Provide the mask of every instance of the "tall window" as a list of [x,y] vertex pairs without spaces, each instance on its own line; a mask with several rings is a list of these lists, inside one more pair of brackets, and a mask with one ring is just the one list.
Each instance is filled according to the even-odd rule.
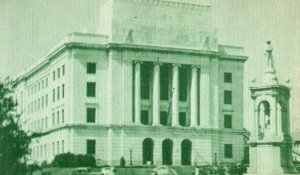
[[168,100],[170,94],[169,93],[169,83],[170,85],[169,81],[172,68],[170,64],[165,64],[161,66],[160,73],[160,99],[163,100]]
[[233,149],[232,144],[225,144],[224,147],[224,157],[227,158],[232,158],[233,156]]
[[87,82],[87,97],[95,97],[96,95],[96,83],[94,82]]
[[46,78],[46,83],[45,87],[49,86],[48,85],[48,78]]
[[55,89],[53,89],[53,102],[55,102]]
[[60,123],[60,113],[61,112],[57,111],[57,125],[61,124]]
[[45,127],[47,130],[48,126],[48,117],[46,117],[45,120]]
[[179,86],[179,100],[182,101],[187,101],[187,77],[188,75],[186,67],[183,66],[179,68],[179,83],[180,81]]
[[55,126],[55,113],[53,111],[52,116],[52,126]]
[[45,104],[47,108],[48,105],[48,94],[47,94],[45,100]]
[[141,65],[141,98],[144,99],[149,99],[150,97],[150,87],[151,71],[151,65],[149,63],[145,63]]
[[60,68],[58,68],[57,73],[58,78],[60,78]]
[[226,72],[224,74],[224,82],[227,83],[232,83],[232,73]]
[[96,63],[87,63],[87,73],[90,74],[95,74],[96,72]]
[[62,109],[61,117],[62,121],[62,125],[64,122],[64,109]]
[[232,128],[232,115],[224,115],[224,128]]
[[64,140],[62,140],[61,145],[62,149],[62,153],[64,153]]
[[60,87],[58,85],[57,90],[57,100],[61,99],[60,98]]
[[224,104],[232,104],[232,91],[225,90],[224,93]]
[[96,144],[96,140],[87,140],[87,154],[95,154],[96,150],[95,152]]
[[96,108],[87,108],[86,110],[87,122],[90,123],[95,123],[96,112]]
[[65,65],[63,65],[62,68],[62,75],[65,75]]
[[64,98],[65,85],[63,83],[62,86],[62,98]]
[[53,71],[53,82],[55,79],[55,71]]

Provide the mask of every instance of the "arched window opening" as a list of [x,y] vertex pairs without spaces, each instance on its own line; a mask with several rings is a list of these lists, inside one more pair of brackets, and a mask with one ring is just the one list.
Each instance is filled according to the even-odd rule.
[[186,139],[182,141],[181,146],[181,161],[182,165],[191,165],[191,161],[192,149],[192,142],[190,140]]

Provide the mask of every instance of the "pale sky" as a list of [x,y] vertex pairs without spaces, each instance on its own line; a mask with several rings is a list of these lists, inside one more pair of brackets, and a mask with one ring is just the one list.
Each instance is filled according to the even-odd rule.
[[[291,116],[294,129],[299,123],[297,118],[300,118],[300,103],[299,96],[293,95],[300,90],[293,87],[300,81],[296,81],[295,71],[300,69],[300,0],[212,0],[214,16],[214,21],[218,34],[218,39],[220,44],[225,44],[243,46],[249,59],[245,64],[245,73],[244,71],[245,82],[244,86],[245,92],[245,103],[244,107],[245,115],[245,127],[247,127],[248,116],[252,116],[251,109],[248,105],[250,101],[248,88],[250,80],[255,78],[259,80],[263,72],[265,61],[264,55],[265,41],[271,40],[274,48],[274,54],[275,64],[279,78],[283,81],[290,77],[291,80],[293,102]],[[16,75],[22,70],[28,67],[43,55],[58,41],[68,33],[75,32],[84,32],[95,33],[98,27],[99,13],[100,6],[105,0],[0,0],[0,79],[10,75]],[[185,0],[195,2],[198,0]]]

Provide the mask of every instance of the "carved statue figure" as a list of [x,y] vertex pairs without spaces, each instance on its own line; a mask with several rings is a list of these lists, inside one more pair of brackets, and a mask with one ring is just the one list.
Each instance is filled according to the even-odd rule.
[[268,61],[268,66],[272,66],[270,67],[274,68],[274,62],[272,53],[273,49],[272,44],[271,46],[271,41],[267,41],[266,53]]

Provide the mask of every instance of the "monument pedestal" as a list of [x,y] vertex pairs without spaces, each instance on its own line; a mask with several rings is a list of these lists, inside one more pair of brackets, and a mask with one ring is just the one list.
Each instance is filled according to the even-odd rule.
[[250,152],[250,166],[247,171],[247,175],[281,175],[294,174],[298,174],[292,163],[292,158],[290,153],[289,155],[291,148],[291,143],[283,142],[268,142],[262,143],[257,142],[255,143],[251,143]]

